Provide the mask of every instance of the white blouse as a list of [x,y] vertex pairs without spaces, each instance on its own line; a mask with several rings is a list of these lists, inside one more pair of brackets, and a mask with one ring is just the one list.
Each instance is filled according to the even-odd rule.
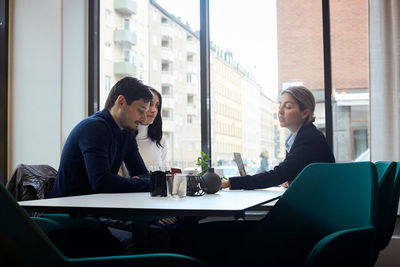
[[155,170],[164,169],[167,165],[167,143],[164,137],[164,135],[160,141],[161,147],[157,146],[156,142],[151,140],[148,136],[148,125],[139,125],[138,128],[138,133],[136,138],[138,145],[139,151],[147,168],[150,172],[151,167]]

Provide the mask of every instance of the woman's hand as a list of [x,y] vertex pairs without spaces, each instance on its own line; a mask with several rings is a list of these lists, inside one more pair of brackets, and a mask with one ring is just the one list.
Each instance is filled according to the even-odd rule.
[[228,188],[230,188],[230,184],[229,180],[222,180],[221,188],[223,189]]
[[289,187],[291,182],[287,181],[281,185],[282,187],[287,188]]

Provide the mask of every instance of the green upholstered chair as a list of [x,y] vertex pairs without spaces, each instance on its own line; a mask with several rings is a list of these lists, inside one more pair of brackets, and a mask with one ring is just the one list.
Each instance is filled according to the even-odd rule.
[[387,230],[387,225],[390,218],[394,215],[392,209],[393,209],[392,205],[394,194],[395,185],[394,183],[396,174],[397,166],[396,162],[384,162],[380,161],[375,163],[377,169],[378,177],[379,205],[378,210],[377,233],[377,242],[378,250],[381,250],[385,248],[387,244],[387,240],[390,239],[393,232],[389,233]]
[[276,263],[288,266],[302,265],[316,244],[331,234],[346,237],[345,231],[352,230],[359,230],[361,236],[365,236],[363,240],[366,244],[366,252],[370,254],[374,240],[375,228],[378,210],[377,203],[377,173],[374,164],[367,162],[358,162],[354,163],[314,163],[307,166],[296,178],[275,206],[265,218],[265,228],[268,229],[266,237],[275,243],[276,254],[283,258]]
[[[50,240],[47,236],[29,216],[25,210],[23,210],[0,182],[0,208],[2,216],[0,222],[0,265],[5,266],[129,266],[150,266],[170,264],[181,266],[204,266],[201,262],[193,258],[181,255],[164,253],[121,256],[78,258],[72,259],[64,256],[54,244]],[[56,223],[52,226],[57,227],[56,222],[48,219],[44,219],[47,229],[52,228],[51,224]]]
[[[388,230],[388,222],[393,215],[393,209],[392,205],[395,201],[395,189],[396,162],[385,162],[381,161],[375,163],[378,177],[378,214],[376,224],[376,235],[374,247],[369,256],[366,252],[370,243],[365,241],[374,240],[373,236],[368,229],[350,229],[345,231],[341,231],[330,235],[321,240],[314,248],[308,258],[305,266],[329,266],[352,265],[360,265],[359,259],[363,259],[371,262],[363,262],[365,266],[373,266],[379,256],[379,251],[385,247],[385,242],[390,239],[394,229]],[[397,209],[394,213],[394,218],[396,217]],[[398,193],[397,195],[397,205],[398,203]]]
[[364,226],[366,227],[354,228],[335,232],[325,237],[316,244],[308,256],[303,266],[304,267],[318,267],[351,266],[373,266],[373,260],[372,262],[376,235],[376,229],[371,226]]
[[[318,242],[331,235],[336,235],[340,236],[337,243],[330,243],[332,248],[346,237],[346,230],[359,231],[366,250],[362,252],[370,254],[375,242],[375,228],[377,213],[378,194],[377,187],[377,174],[375,165],[369,162],[358,162],[354,163],[314,163],[307,166],[295,179],[266,217],[260,221],[240,221],[207,223],[200,225],[195,239],[193,243],[192,255],[211,265],[232,264],[263,264],[269,266],[300,266],[304,264],[308,256]],[[200,253],[195,252],[201,249]]]
[[381,240],[380,244],[380,248],[381,250],[385,248],[389,243],[393,234],[393,233],[395,226],[396,220],[399,201],[400,191],[400,163],[398,162],[397,161],[396,173],[392,190],[391,194],[390,203],[389,202],[390,209],[388,214],[388,218],[385,223],[385,225],[383,231],[383,237]]

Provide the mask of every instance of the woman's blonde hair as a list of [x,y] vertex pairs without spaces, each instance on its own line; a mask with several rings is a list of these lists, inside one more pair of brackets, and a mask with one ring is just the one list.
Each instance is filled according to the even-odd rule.
[[315,109],[315,99],[311,91],[307,88],[303,86],[292,86],[282,91],[280,95],[282,95],[286,93],[290,95],[297,103],[298,104],[301,111],[308,109],[310,110],[310,114],[306,120],[305,118],[304,125],[306,125],[315,121],[314,111]]

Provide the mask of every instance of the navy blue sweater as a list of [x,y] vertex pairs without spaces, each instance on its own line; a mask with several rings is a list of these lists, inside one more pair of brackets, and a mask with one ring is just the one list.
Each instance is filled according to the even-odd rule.
[[[55,183],[51,193],[49,197],[59,197],[88,194],[97,193],[111,193],[134,192],[149,191],[149,185],[148,172],[138,150],[135,133],[128,130],[121,130],[115,122],[108,110],[105,109],[81,121],[71,132],[64,146]],[[140,175],[145,177],[140,179],[126,178],[117,175],[119,168],[124,160],[130,176],[135,176]]]

